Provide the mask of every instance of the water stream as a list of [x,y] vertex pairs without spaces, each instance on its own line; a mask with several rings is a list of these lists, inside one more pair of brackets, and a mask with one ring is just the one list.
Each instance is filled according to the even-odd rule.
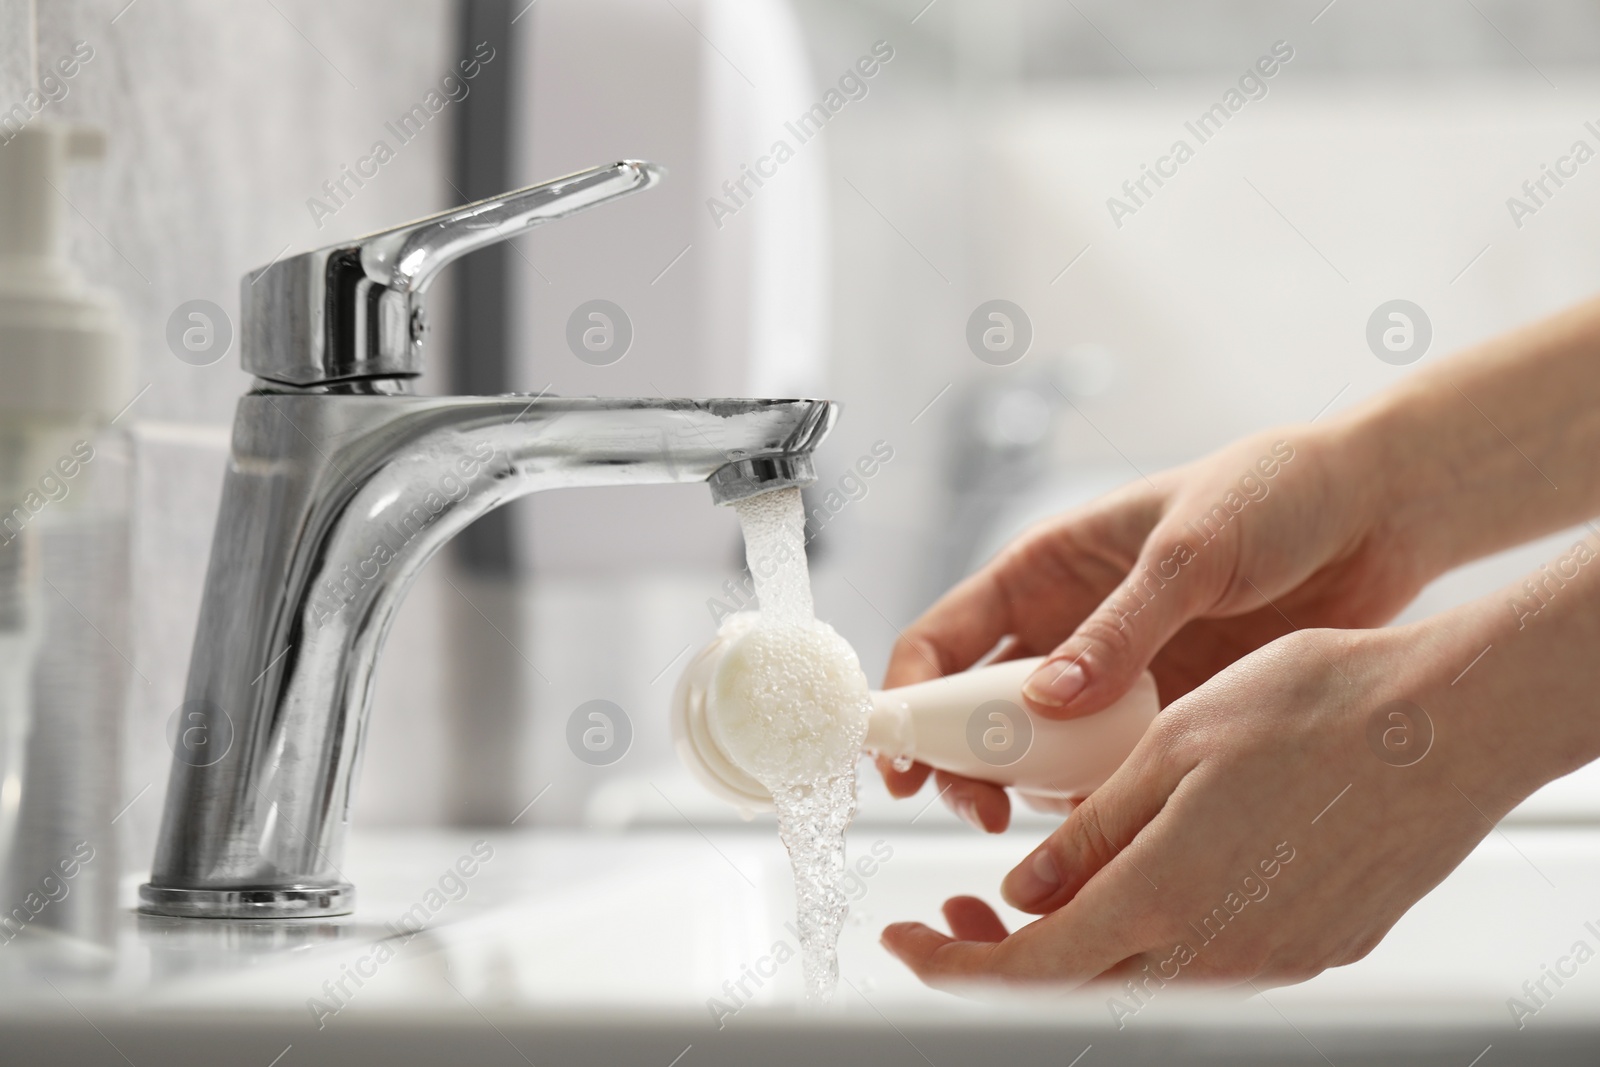
[[781,841],[788,850],[795,880],[799,931],[807,999],[818,1003],[831,998],[838,981],[837,944],[849,906],[843,890],[845,832],[856,810],[855,767],[866,729],[867,687],[853,649],[829,627],[815,619],[804,542],[804,512],[798,488],[764,493],[736,503],[760,608],[740,646],[739,705],[746,709],[746,733],[736,746],[740,764],[773,794]]

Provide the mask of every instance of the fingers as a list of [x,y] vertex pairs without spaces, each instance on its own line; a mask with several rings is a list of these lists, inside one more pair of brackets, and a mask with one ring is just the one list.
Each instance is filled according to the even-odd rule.
[[1044,814],[1069,815],[1075,808],[1082,798],[1066,798],[1048,794],[1033,793],[1019,789],[1018,796],[1033,810]]
[[1001,654],[1005,659],[1034,654],[1056,642],[1100,600],[1135,555],[1158,514],[1151,495],[1141,490],[1106,496],[1090,509],[1041,523],[1018,537],[990,562],[948,591],[903,633],[892,652],[884,683],[886,689],[928,680],[971,667],[1009,636],[1014,638]]
[[922,923],[909,922],[894,924],[884,929],[880,942],[925,983],[937,989],[1002,977],[1002,973],[997,964],[997,956],[1002,942],[983,940],[958,940],[941,933]]
[[1002,833],[1009,825],[1010,801],[1003,787],[991,783],[973,780],[939,770],[934,777],[945,803],[971,826],[983,832]]
[[1083,620],[1127,572],[1161,518],[1166,492],[1146,483],[1132,483],[1084,508],[1037,525],[1014,540],[992,561],[950,590],[902,634],[893,651],[884,684],[890,688],[928,680],[971,667],[1009,636],[1012,640],[1002,655],[1004,659],[1036,654],[1059,641]]
[[[940,771],[936,780],[939,798],[953,811],[971,826],[983,832],[1001,833],[1009,826],[1010,802],[1004,788],[990,783],[969,779]],[[899,800],[917,794],[933,769],[918,762],[905,771],[896,770],[891,759],[880,756],[875,758],[875,765],[882,775],[889,794]]]
[[[1073,900],[1090,878],[1113,862],[1159,812],[1189,767],[1166,758],[1159,731],[1151,730],[1122,767],[1106,783],[1079,804],[1065,822],[1003,879],[1001,890],[1003,898],[1017,909],[1045,915]],[[1131,858],[1126,859],[1132,875],[1143,878]]]
[[898,923],[885,928],[880,942],[929,986],[960,991],[988,983],[1050,983],[1072,988],[1109,972],[1131,956],[1147,950],[1150,937],[1129,927],[1129,916],[1112,901],[1099,901],[1095,910],[1072,905],[1006,935],[999,917],[982,901],[963,897],[946,902],[945,915],[957,937],[948,936],[922,923]]
[[883,779],[890,795],[898,800],[915,795],[920,789],[931,773],[931,768],[925,764],[915,763],[905,771],[896,770],[891,758],[879,755],[875,759],[875,764]]
[[987,942],[1000,942],[1009,935],[1006,927],[993,908],[979,898],[968,896],[957,896],[946,901],[941,910],[956,940]]
[[1155,530],[1147,540],[1138,560],[1122,581],[1046,659],[1024,684],[1023,695],[1039,714],[1052,718],[1067,718],[1090,714],[1108,707],[1127,692],[1166,642],[1187,623],[1213,607],[1219,594],[1217,553],[1200,562],[1180,531]]
[[998,575],[1004,564],[998,561],[973,574],[950,590],[902,634],[893,648],[883,687],[891,688],[918,683],[968,668],[996,646],[1013,628],[1012,615]]

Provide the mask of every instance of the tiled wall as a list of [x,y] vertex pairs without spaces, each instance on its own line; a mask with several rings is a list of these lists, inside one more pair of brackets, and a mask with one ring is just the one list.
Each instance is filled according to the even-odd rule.
[[[108,131],[110,152],[102,166],[75,171],[67,186],[73,257],[91,279],[117,291],[130,322],[137,355],[138,400],[123,420],[140,446],[136,509],[135,623],[125,652],[149,683],[135,677],[126,734],[126,796],[150,786],[120,821],[129,868],[148,864],[170,759],[163,728],[180,702],[234,401],[248,386],[236,348],[212,367],[194,367],[174,357],[163,340],[168,316],[183,301],[204,297],[222,306],[237,324],[239,278],[276,257],[439,209],[455,202],[445,181],[451,134],[444,112],[335,215],[316,222],[306,204],[323,182],[385,135],[383,124],[415,103],[453,64],[454,6],[446,0],[275,0],[259,3],[219,3],[205,0],[40,0],[36,52],[46,66],[82,40],[94,56],[34,121],[90,122]],[[439,788],[433,760],[412,757],[437,728],[438,657],[406,653],[439,644],[436,580],[425,575],[395,633],[377,697],[379,715],[364,776],[358,819],[397,821],[428,812]],[[22,100],[29,87],[30,0],[0,0],[0,110]]]

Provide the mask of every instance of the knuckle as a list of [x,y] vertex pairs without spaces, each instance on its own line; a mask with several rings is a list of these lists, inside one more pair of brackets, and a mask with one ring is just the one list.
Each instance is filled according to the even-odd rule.
[[1134,651],[1134,623],[1139,610],[1136,601],[1132,611],[1126,611],[1117,605],[1115,596],[1094,611],[1079,628],[1079,638],[1095,651],[1101,662],[1108,665],[1127,662]]
[[[1136,890],[1123,900],[1119,908],[1121,929],[1129,938],[1164,948],[1193,937],[1193,932],[1188,930],[1181,918],[1161,902],[1154,892],[1140,892]],[[1139,879],[1137,885],[1144,885]]]
[[1208,956],[1203,950],[1197,959],[1198,967],[1193,977],[1209,981],[1242,981],[1265,976],[1273,972],[1270,950],[1265,945],[1245,940],[1228,946],[1225,950]]
[[1356,961],[1367,954],[1379,942],[1377,937],[1369,941],[1364,937],[1337,946],[1322,938],[1290,937],[1265,947],[1270,948],[1263,959],[1256,961],[1257,973],[1275,984],[1295,984],[1310,980],[1329,968]]
[[1300,960],[1275,963],[1266,963],[1257,973],[1277,984],[1298,984],[1316,977],[1326,969],[1326,965]]
[[913,627],[897,638],[892,647],[890,660],[891,664],[903,664],[916,665],[925,661],[942,671],[942,667],[935,644],[923,636]]
[[1320,646],[1327,644],[1330,638],[1337,631],[1304,628],[1294,630],[1273,642],[1273,646],[1279,655],[1295,658],[1315,657]]
[[1351,675],[1359,673],[1359,666],[1352,660],[1358,653],[1360,636],[1347,631],[1326,628],[1295,630],[1271,642],[1256,653],[1265,672],[1278,678],[1281,684],[1295,690],[1291,695],[1297,699],[1308,698],[1336,682],[1347,683]]
[[917,655],[920,650],[920,644],[912,635],[912,631],[908,629],[899,636],[892,645],[891,656],[896,659]]
[[1001,980],[1023,978],[1034,980],[1059,980],[1060,958],[1052,954],[1041,955],[1036,947],[1027,944],[1013,937],[1009,937],[985,947],[983,951],[983,972],[988,978]]
[[1186,762],[1186,754],[1190,752],[1190,745],[1197,728],[1195,723],[1183,713],[1183,707],[1164,709],[1154,718],[1140,742],[1141,756],[1150,760],[1159,768],[1171,768]]
[[1273,963],[1273,954],[1270,945],[1259,941],[1246,940],[1231,948],[1229,966],[1232,974],[1239,977],[1255,977],[1269,972]]
[[1336,961],[1332,966],[1342,966],[1360,961],[1370,954],[1382,942],[1382,934],[1374,933],[1369,933],[1358,936],[1353,943],[1336,957]]
[[1189,735],[1190,727],[1180,708],[1165,709],[1156,716],[1147,730],[1148,743],[1160,754],[1171,754],[1183,746]]
[[1128,843],[1118,841],[1114,834],[1115,827],[1108,827],[1103,818],[1102,806],[1093,793],[1077,806],[1054,839],[1059,841],[1056,849],[1058,860],[1064,853],[1073,863],[1087,860],[1092,869],[1097,869],[1112,859]]
[[1180,528],[1172,528],[1164,525],[1151,533],[1144,546],[1141,555],[1141,567],[1151,572],[1160,579],[1170,582],[1197,572],[1191,565],[1202,558],[1193,545],[1190,537]]
[[937,781],[943,803],[949,810],[962,815],[963,808],[971,806],[976,803],[977,795],[976,789],[964,779],[950,782]]

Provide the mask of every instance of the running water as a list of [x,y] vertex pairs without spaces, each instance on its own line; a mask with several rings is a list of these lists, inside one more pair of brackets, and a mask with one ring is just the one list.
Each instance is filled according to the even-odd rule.
[[746,543],[746,554],[760,606],[759,613],[731,617],[724,627],[744,630],[733,669],[721,672],[729,690],[718,703],[746,710],[723,737],[731,756],[773,794],[781,841],[788,850],[795,880],[799,931],[807,1000],[821,1003],[831,998],[838,981],[837,944],[849,906],[841,884],[845,866],[844,833],[855,812],[855,766],[865,734],[869,701],[866,681],[852,648],[829,626],[815,619],[804,542],[804,512],[798,488],[759,493],[736,504]]

